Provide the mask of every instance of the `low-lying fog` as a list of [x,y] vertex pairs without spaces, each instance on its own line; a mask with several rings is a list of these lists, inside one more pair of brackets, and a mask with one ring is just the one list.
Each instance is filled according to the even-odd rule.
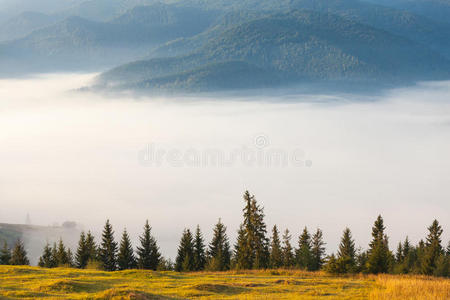
[[198,223],[209,241],[213,224],[220,218],[228,227],[228,233],[233,243],[240,222],[244,190],[249,189],[264,207],[269,228],[276,223],[281,229],[290,228],[296,245],[298,235],[303,227],[323,229],[329,252],[335,251],[343,229],[348,225],[352,230],[358,246],[367,247],[373,222],[379,213],[384,216],[392,248],[407,235],[415,242],[426,235],[426,228],[436,217],[444,227],[444,243],[449,239],[450,200],[450,82],[420,84],[414,87],[388,91],[384,95],[370,98],[362,96],[291,96],[288,100],[266,99],[255,101],[200,99],[133,99],[127,96],[115,98],[83,93],[67,93],[72,89],[85,85],[94,75],[53,75],[33,79],[13,80],[0,80],[0,223],[23,223],[28,212],[34,224],[47,225],[73,220],[99,233],[106,219],[110,218],[118,238],[125,225],[132,234],[135,242],[146,219],[150,221],[164,255],[174,257],[181,231],[186,227],[194,228]]

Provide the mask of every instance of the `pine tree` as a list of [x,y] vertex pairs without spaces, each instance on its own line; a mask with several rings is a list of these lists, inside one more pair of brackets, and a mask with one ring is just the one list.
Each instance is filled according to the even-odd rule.
[[57,260],[57,266],[66,266],[68,265],[69,261],[66,249],[62,239],[60,239],[58,245],[56,258]]
[[140,247],[137,247],[138,267],[142,269],[156,270],[159,264],[161,257],[157,244],[156,239],[152,236],[151,232],[151,228],[149,224],[148,219],[144,227],[144,232],[140,239]]
[[29,260],[27,256],[27,253],[23,244],[21,240],[19,238],[16,243],[12,251],[10,262],[11,265],[28,265],[30,264]]
[[288,229],[286,229],[283,235],[283,245],[282,249],[283,263],[283,267],[285,268],[289,268],[293,267],[295,263],[295,259],[292,246],[291,245],[291,237],[290,233]]
[[226,232],[226,227],[219,218],[218,222],[215,226],[213,232],[213,238],[209,246],[208,253],[208,269],[216,271],[222,271],[230,269],[230,247],[228,239]]
[[108,271],[115,271],[117,267],[117,244],[114,240],[114,232],[109,220],[107,220],[102,234],[102,240],[101,244],[99,248],[99,253],[98,253],[100,264],[103,270]]
[[74,267],[74,257],[72,252],[71,249],[67,248],[67,253],[66,251],[67,257],[67,266],[70,267]]
[[50,268],[53,268],[58,267],[58,248],[56,242],[55,243],[54,241],[53,246],[51,249],[51,261]]
[[379,215],[373,226],[372,231],[372,236],[373,238],[369,246],[367,268],[368,272],[376,274],[379,273],[387,273],[389,268],[389,262],[390,252],[388,246],[388,241],[387,237],[384,233],[385,228],[383,218]]
[[281,246],[280,238],[279,237],[279,233],[278,229],[276,225],[274,225],[272,231],[272,238],[270,250],[270,267],[273,268],[279,268],[283,266],[283,254]]
[[194,246],[192,233],[189,229],[185,229],[183,232],[179,247],[178,246],[178,251],[175,264],[175,270],[179,272],[184,271],[194,271]]
[[234,267],[237,269],[249,269],[251,268],[252,256],[251,258],[252,252],[248,250],[248,240],[244,224],[241,224],[239,229],[238,232],[237,240],[234,248]]
[[85,268],[87,265],[89,261],[89,254],[87,248],[85,232],[81,232],[77,250],[75,256],[75,266],[78,268]]
[[347,273],[355,271],[356,263],[356,253],[355,244],[351,232],[349,228],[345,228],[341,241],[339,246],[337,259],[336,261],[338,266],[337,268],[339,273]]
[[450,242],[449,240],[446,250],[446,255],[449,256],[450,256]]
[[117,259],[118,267],[119,270],[123,270],[136,268],[137,265],[132,246],[129,236],[126,230],[127,229],[124,229],[120,243],[118,255]]
[[54,267],[53,266],[52,249],[48,241],[43,250],[43,254],[42,255],[39,259],[38,266],[48,268]]
[[267,268],[269,265],[269,240],[267,237],[266,225],[264,221],[265,214],[264,216],[263,208],[258,205],[254,196],[251,196],[247,190],[244,195],[245,206],[243,210],[244,221],[241,226],[238,238],[238,242],[235,247],[235,255],[236,267],[240,269],[254,269]]
[[312,260],[311,243],[311,238],[309,233],[306,227],[305,227],[301,235],[300,235],[298,244],[298,248],[296,252],[296,260],[297,266],[301,269],[309,270],[311,267]]
[[315,271],[320,269],[322,266],[325,253],[325,246],[324,248],[325,243],[323,240],[323,232],[318,228],[312,238],[311,248],[312,256],[311,270]]
[[[197,271],[203,270],[205,268],[206,262],[206,256],[205,245],[202,233],[201,232],[200,227],[201,226],[197,225],[195,236],[194,245],[194,269]],[[219,222],[220,224],[220,219]]]
[[432,275],[435,270],[437,265],[437,261],[440,255],[444,253],[441,243],[441,237],[443,230],[438,221],[434,220],[430,227],[428,227],[429,233],[426,239],[425,248],[421,269],[421,273],[427,275]]
[[0,264],[3,265],[8,265],[10,264],[11,256],[11,251],[8,246],[6,241],[4,241],[2,249],[0,251]]
[[403,261],[404,256],[403,251],[403,246],[401,242],[400,241],[397,247],[397,250],[395,255],[395,259],[397,264],[401,264]]
[[95,238],[94,237],[90,231],[89,230],[86,236],[86,249],[87,261],[88,263],[94,261],[98,260],[99,253],[98,252],[97,246],[95,242]]

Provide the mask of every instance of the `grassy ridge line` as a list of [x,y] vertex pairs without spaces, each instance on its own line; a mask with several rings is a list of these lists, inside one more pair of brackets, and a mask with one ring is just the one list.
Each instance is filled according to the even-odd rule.
[[44,269],[36,267],[12,266],[0,266],[0,299],[168,299],[357,299],[450,299],[450,280],[446,279],[421,276],[370,275],[340,276],[331,276],[321,272],[309,272],[285,270],[213,272],[185,273],[132,270],[112,272],[58,268],[54,269]]

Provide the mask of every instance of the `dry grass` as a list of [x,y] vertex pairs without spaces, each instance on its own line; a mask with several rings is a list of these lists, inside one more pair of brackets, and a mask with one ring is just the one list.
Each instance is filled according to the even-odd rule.
[[450,299],[449,290],[450,280],[416,276],[392,276],[388,275],[372,276],[333,276],[320,272],[316,273],[286,270],[250,271],[234,271],[219,273],[209,272],[187,273],[142,271],[134,270],[118,272],[108,272],[59,268],[55,269],[42,269],[34,267],[26,267],[0,266],[0,299],[191,299],[391,299]]

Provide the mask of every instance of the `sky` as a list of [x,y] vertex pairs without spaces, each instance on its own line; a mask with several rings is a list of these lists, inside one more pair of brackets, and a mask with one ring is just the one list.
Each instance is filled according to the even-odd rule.
[[357,245],[366,248],[370,240],[371,226],[379,213],[384,217],[391,248],[407,236],[415,243],[426,235],[428,227],[436,217],[444,227],[444,244],[449,241],[450,202],[450,82],[420,83],[411,87],[385,91],[376,96],[352,95],[300,95],[242,98],[220,97],[135,98],[129,95],[106,96],[72,90],[90,83],[95,74],[53,74],[32,78],[0,81],[0,223],[24,223],[28,212],[34,225],[60,224],[67,220],[76,221],[82,229],[100,232],[106,219],[110,219],[118,237],[126,226],[135,243],[147,218],[164,255],[174,258],[182,230],[200,225],[208,242],[211,238],[213,225],[221,218],[228,228],[228,234],[233,245],[242,218],[243,194],[247,188],[264,208],[269,229],[276,223],[281,230],[289,228],[295,245],[302,229],[307,226],[310,231],[322,228],[329,253],[336,250],[343,229],[348,226],[352,231]]

